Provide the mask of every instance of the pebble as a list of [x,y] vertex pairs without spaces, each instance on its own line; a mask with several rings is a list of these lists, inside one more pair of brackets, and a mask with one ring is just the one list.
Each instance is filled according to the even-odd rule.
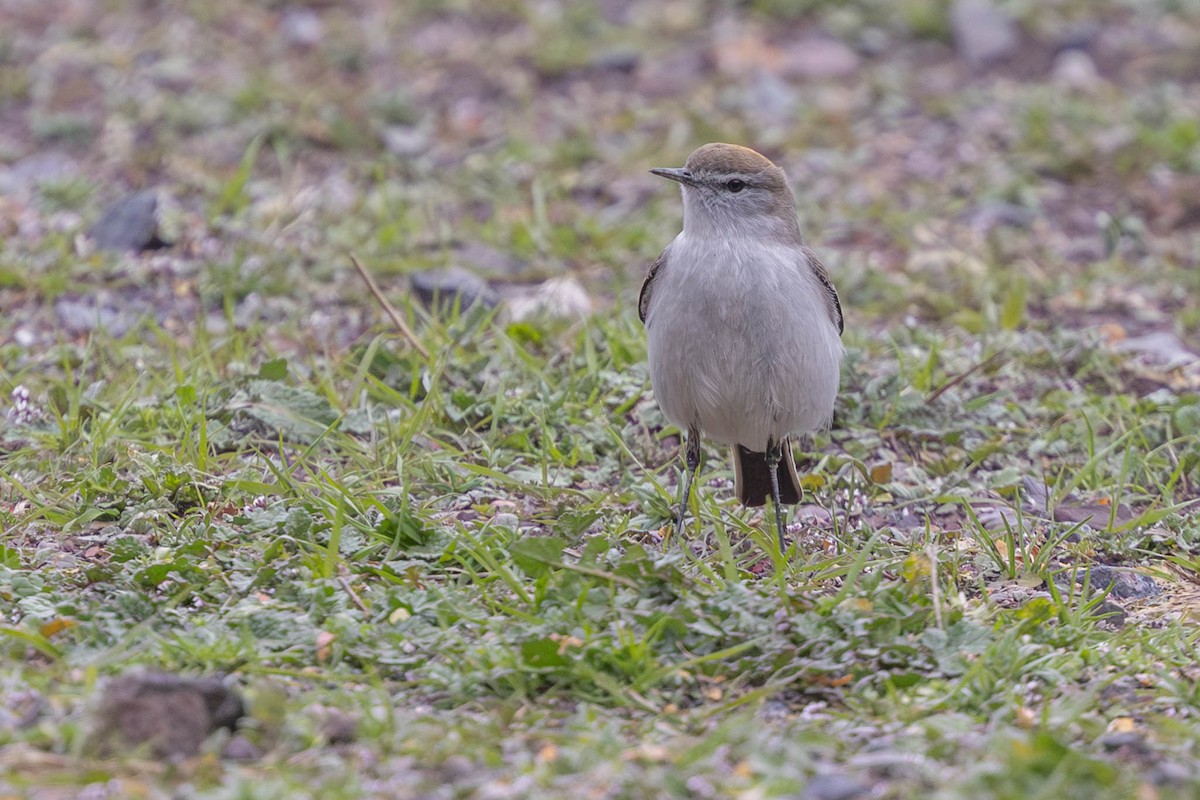
[[464,267],[452,266],[450,267],[430,270],[414,273],[410,279],[412,291],[425,306],[439,312],[449,311],[457,304],[462,311],[480,302],[489,308],[496,306],[499,301],[497,294],[486,281]]
[[1010,56],[1016,52],[1019,42],[1019,30],[1011,18],[987,0],[955,0],[950,12],[950,19],[955,47],[958,54],[974,66],[983,66]]
[[134,252],[160,248],[166,245],[157,235],[158,225],[156,216],[157,206],[157,193],[153,190],[144,190],[124,197],[108,207],[97,222],[90,228],[87,235],[98,250]]
[[1054,82],[1067,88],[1082,91],[1089,91],[1095,89],[1103,82],[1095,63],[1091,56],[1085,51],[1073,47],[1062,51],[1055,57],[1051,70],[1051,77]]

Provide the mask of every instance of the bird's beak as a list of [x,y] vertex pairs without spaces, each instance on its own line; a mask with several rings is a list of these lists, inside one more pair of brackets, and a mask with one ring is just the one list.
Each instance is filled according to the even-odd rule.
[[690,171],[685,168],[655,168],[650,170],[651,173],[689,186],[695,185],[695,180]]

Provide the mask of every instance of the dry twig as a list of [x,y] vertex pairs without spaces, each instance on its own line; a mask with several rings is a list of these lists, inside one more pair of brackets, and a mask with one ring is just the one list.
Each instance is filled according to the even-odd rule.
[[428,361],[432,359],[430,353],[421,343],[398,311],[383,294],[371,275],[354,254],[350,253],[349,258],[356,269],[367,285],[370,291],[377,301],[388,315],[395,326],[421,356]]

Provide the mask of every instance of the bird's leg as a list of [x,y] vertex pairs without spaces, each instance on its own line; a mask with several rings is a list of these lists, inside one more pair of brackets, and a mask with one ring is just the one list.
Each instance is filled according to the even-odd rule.
[[770,476],[773,503],[775,511],[779,547],[782,551],[784,540],[784,530],[783,513],[781,501],[778,474],[778,467],[782,457],[782,442],[776,442],[773,438],[768,440],[768,444],[765,456],[766,462]]
[[680,488],[679,513],[676,525],[676,537],[682,537],[687,508],[690,504],[691,488],[693,477],[699,467],[700,461],[700,434],[698,429],[693,426],[688,429],[686,436],[686,464]]

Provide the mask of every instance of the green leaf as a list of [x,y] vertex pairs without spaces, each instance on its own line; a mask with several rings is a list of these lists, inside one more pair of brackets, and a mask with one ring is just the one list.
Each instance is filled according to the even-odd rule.
[[535,326],[527,322],[515,322],[508,325],[506,332],[513,340],[523,345],[536,344],[540,344],[543,339],[543,332]]
[[560,644],[549,637],[523,641],[520,646],[522,658],[527,665],[534,668],[550,668],[567,666],[570,662],[560,652]]
[[1195,436],[1200,434],[1200,404],[1193,403],[1186,405],[1181,405],[1174,413],[1174,423],[1179,434],[1187,436]]
[[259,379],[270,381],[285,381],[288,376],[288,363],[286,358],[279,357],[268,361],[262,364],[259,369],[257,375]]
[[432,538],[433,530],[424,524],[419,518],[406,508],[402,508],[395,513],[385,516],[376,527],[375,533],[386,541],[392,542],[406,550],[410,548],[418,547],[428,544]]
[[245,190],[257,159],[258,153],[263,142],[264,137],[261,133],[251,141],[244,154],[237,170],[224,187],[221,194],[212,206],[210,216],[217,217],[227,213],[234,213],[242,209],[248,202]]
[[177,570],[179,565],[174,562],[167,563],[155,564],[138,571],[134,576],[136,580],[144,585],[151,586],[158,586],[169,578]]
[[1005,330],[1012,331],[1017,329],[1021,324],[1025,316],[1027,297],[1027,282],[1024,276],[1017,276],[1014,280],[1004,301],[1000,318],[1001,327]]
[[241,414],[258,422],[260,426],[272,432],[277,432],[289,440],[309,443],[319,438],[338,417],[326,399],[307,389],[295,388],[279,382],[255,379],[248,382],[245,388],[237,392],[224,407],[223,411]]
[[547,572],[548,567],[560,564],[563,551],[567,544],[564,538],[552,537],[532,537],[519,540],[510,546],[510,554],[519,568],[532,577],[539,577]]
[[21,642],[37,650],[49,659],[57,661],[62,658],[62,652],[50,642],[48,638],[39,633],[6,626],[0,628],[0,639],[6,638]]

